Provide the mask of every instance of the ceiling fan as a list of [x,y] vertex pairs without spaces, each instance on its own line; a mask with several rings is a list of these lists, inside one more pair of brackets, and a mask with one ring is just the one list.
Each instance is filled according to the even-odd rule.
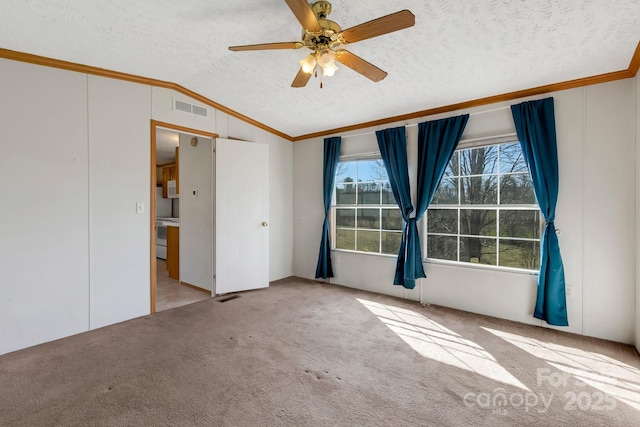
[[331,3],[327,1],[317,1],[309,5],[306,0],[284,0],[303,27],[302,41],[269,43],[228,47],[232,51],[237,51],[308,48],[313,52],[300,61],[301,67],[291,86],[296,87],[305,87],[314,72],[320,67],[323,76],[332,76],[337,69],[336,61],[350,68],[375,82],[382,80],[387,76],[386,72],[347,50],[335,48],[340,46],[364,40],[410,27],[415,24],[415,17],[410,11],[404,10],[369,21],[344,30],[335,22],[327,19],[332,9]]

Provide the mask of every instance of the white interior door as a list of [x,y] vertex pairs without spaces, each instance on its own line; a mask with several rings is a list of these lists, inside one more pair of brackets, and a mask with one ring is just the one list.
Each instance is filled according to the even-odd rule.
[[269,274],[269,230],[268,225],[269,153],[267,144],[255,143],[234,140],[216,139],[215,164],[215,293],[220,294],[267,287]]

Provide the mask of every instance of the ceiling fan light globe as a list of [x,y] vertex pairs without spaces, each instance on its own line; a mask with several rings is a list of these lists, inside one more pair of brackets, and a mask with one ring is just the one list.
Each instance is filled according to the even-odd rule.
[[329,49],[324,49],[319,53],[319,57],[318,61],[319,63],[322,67],[333,66],[334,64],[335,59],[336,55],[335,52]]
[[312,53],[299,62],[303,71],[308,74],[311,74],[315,68],[317,63],[315,56]]
[[338,69],[338,67],[333,63],[331,64],[326,66],[322,68],[323,73],[323,77],[332,77]]

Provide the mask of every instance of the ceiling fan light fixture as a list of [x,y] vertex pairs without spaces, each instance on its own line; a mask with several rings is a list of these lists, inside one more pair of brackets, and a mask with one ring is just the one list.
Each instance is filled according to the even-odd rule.
[[336,63],[330,63],[332,64],[322,67],[323,75],[323,77],[332,77],[338,69],[338,67],[334,64]]
[[303,71],[308,74],[312,73],[316,66],[317,62],[316,58],[314,54],[310,54],[303,59],[304,60],[299,61]]
[[336,55],[334,51],[330,49],[324,49],[319,52],[318,57],[318,61],[320,66],[323,67],[334,66],[335,59]]

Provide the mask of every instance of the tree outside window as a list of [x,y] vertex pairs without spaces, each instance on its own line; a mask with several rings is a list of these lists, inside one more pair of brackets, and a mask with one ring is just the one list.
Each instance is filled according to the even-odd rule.
[[540,247],[540,213],[535,199],[531,179],[518,141],[482,147],[456,150],[437,189],[427,215],[427,258],[535,270],[539,269]]

